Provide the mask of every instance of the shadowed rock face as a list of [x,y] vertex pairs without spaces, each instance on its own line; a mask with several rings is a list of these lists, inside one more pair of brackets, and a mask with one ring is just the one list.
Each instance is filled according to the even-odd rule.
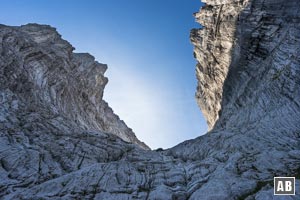
[[[112,112],[102,99],[103,88],[107,80],[103,75],[107,66],[97,63],[89,54],[72,54],[72,47],[58,35],[54,29],[48,26],[30,25],[19,27],[0,26],[0,103],[0,197],[4,199],[176,199],[225,199],[257,199],[262,200],[273,199],[273,176],[296,176],[296,188],[300,187],[300,56],[300,2],[295,0],[250,0],[246,1],[206,0],[206,6],[194,16],[205,26],[200,30],[194,29],[190,35],[195,48],[198,81],[197,98],[211,128],[210,133],[192,140],[186,141],[170,149],[162,151],[145,151],[132,133]],[[299,199],[299,190],[296,189],[296,196],[289,196],[285,199]]]
[[[296,86],[297,82],[296,74],[299,73],[298,45],[299,39],[299,2],[292,0],[285,1],[281,0],[213,0],[205,0],[206,4],[199,13],[195,13],[196,20],[204,27],[200,29],[191,30],[191,40],[194,45],[194,55],[198,62],[196,69],[198,84],[196,98],[201,109],[207,120],[210,129],[215,126],[219,128],[227,126],[240,128],[249,124],[254,124],[268,113],[268,115],[287,114],[288,110],[299,109],[298,102],[293,101],[299,93]],[[292,100],[291,104],[284,103],[286,98]],[[279,121],[283,121],[280,116]],[[278,107],[275,105],[283,105]]]

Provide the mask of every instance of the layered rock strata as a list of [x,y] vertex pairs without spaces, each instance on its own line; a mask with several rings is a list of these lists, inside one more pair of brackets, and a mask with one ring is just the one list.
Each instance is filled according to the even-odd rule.
[[108,80],[104,75],[107,68],[105,64],[98,63],[91,54],[83,53],[73,53],[74,48],[58,34],[54,28],[34,24],[18,27],[1,26],[0,39],[1,37],[1,71],[0,75],[1,77],[2,103],[6,102],[6,98],[10,93],[14,93],[13,96],[16,109],[14,112],[20,112],[17,110],[23,108],[30,109],[23,113],[38,112],[43,108],[49,110],[49,121],[57,116],[63,116],[73,121],[79,127],[85,130],[94,131],[103,131],[115,135],[128,142],[134,143],[145,149],[149,149],[146,145],[139,141],[134,134],[118,116],[114,114],[112,110],[102,98],[104,88]]
[[[280,93],[277,89],[282,86],[282,81],[297,82],[296,74],[299,72],[298,46],[299,2],[292,0],[285,1],[281,0],[241,0],[224,1],[206,0],[204,5],[200,12],[195,14],[196,20],[204,27],[200,29],[195,29],[191,31],[191,40],[194,45],[194,55],[198,62],[196,69],[198,84],[196,96],[199,105],[207,120],[210,129],[217,124],[217,127],[233,124],[238,127],[242,127],[242,124],[254,123],[266,113],[270,110],[274,110],[274,105],[278,105],[283,104],[282,99],[289,98],[286,93],[293,96],[289,99],[294,99],[298,92],[294,85],[290,92],[283,91]],[[236,119],[236,112],[243,113],[249,115],[240,119]],[[285,106],[289,107],[297,106],[297,102]],[[288,73],[288,77],[280,76],[284,73]],[[289,110],[289,108],[284,108],[281,110]],[[250,112],[250,110],[255,111],[257,113]]]
[[[67,42],[57,38],[43,45],[48,26],[29,25],[21,27],[13,27],[1,26],[0,73],[1,78],[0,157],[0,197],[4,199],[188,199],[196,200],[204,199],[253,199],[262,200],[275,199],[273,192],[273,176],[296,176],[296,188],[300,188],[300,76],[300,49],[300,2],[293,0],[239,0],[206,0],[206,4],[195,17],[205,26],[200,30],[192,30],[191,39],[195,46],[195,55],[198,61],[197,72],[199,83],[197,98],[202,98],[199,104],[206,116],[211,129],[209,133],[192,140],[186,141],[168,150],[147,151],[123,138],[123,134],[119,137],[107,131],[111,126],[104,128],[107,123],[99,124],[97,118],[98,112],[90,111],[91,105],[85,105],[99,102],[106,81],[103,77],[104,67],[94,61],[88,62],[85,55],[74,56],[72,48]],[[299,199],[300,191],[296,189],[296,196],[286,196],[286,199]],[[89,73],[87,66],[98,69],[98,73]],[[57,87],[51,77],[61,80]],[[96,84],[102,91],[93,91]],[[27,59],[20,59],[20,55],[27,55]],[[26,48],[27,39],[32,47]],[[29,55],[20,52],[34,51]],[[42,54],[38,51],[50,51]],[[85,89],[78,92],[80,87]]]
[[197,22],[201,24],[204,27],[200,29],[193,29],[191,32],[191,40],[194,46],[194,56],[198,62],[196,68],[196,74],[198,82],[196,97],[198,103],[208,123],[209,129],[213,129],[212,128],[219,117],[219,111],[221,110],[221,106],[223,91],[223,85],[228,73],[229,67],[232,62],[232,50],[237,40],[235,36],[237,27],[236,25],[241,12],[247,6],[247,1],[226,1],[222,2],[216,1],[207,1],[207,3],[202,7],[200,12],[194,14]]

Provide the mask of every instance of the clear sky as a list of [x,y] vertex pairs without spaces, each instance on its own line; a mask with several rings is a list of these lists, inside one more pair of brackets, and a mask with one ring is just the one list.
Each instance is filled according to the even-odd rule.
[[200,0],[1,0],[0,23],[8,25],[19,25],[29,23],[35,23],[48,24],[57,28],[60,34],[76,48],[76,52],[88,52],[95,56],[97,61],[108,64],[106,75],[110,80],[105,90],[104,98],[127,125],[133,129],[138,138],[154,149],[159,147],[166,148],[171,147],[185,140],[194,138],[205,133],[208,127],[196,102],[194,96],[196,88],[195,63],[193,56],[192,46],[189,40],[190,29],[199,26],[195,21],[192,14],[198,11],[201,5]]

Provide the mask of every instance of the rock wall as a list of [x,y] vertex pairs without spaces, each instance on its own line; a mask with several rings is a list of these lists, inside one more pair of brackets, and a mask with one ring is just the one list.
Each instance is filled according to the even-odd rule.
[[[195,47],[195,54],[197,61],[197,76],[199,83],[197,98],[211,128],[209,133],[166,150],[148,151],[126,141],[127,134],[119,136],[102,131],[113,128],[107,121],[107,113],[113,113],[110,109],[102,111],[101,105],[92,104],[101,98],[106,80],[103,76],[106,67],[96,62],[89,55],[71,53],[72,48],[67,42],[57,38],[57,33],[47,26],[29,25],[21,27],[0,26],[0,65],[1,112],[0,119],[0,197],[4,199],[183,199],[199,200],[212,199],[224,200],[233,199],[253,199],[262,200],[275,199],[273,192],[273,176],[296,176],[296,188],[300,188],[300,76],[300,53],[299,49],[300,33],[300,2],[295,0],[239,0],[207,0],[205,5],[195,17],[205,26],[200,30],[194,29],[191,34],[191,39]],[[300,191],[296,189],[296,196],[286,196],[286,199],[299,199]],[[54,34],[44,34],[50,29]],[[98,123],[97,116],[104,121]],[[96,84],[101,91],[95,89]],[[121,134],[124,129],[119,128]]]
[[[299,2],[292,0],[285,1],[281,0],[235,0],[231,1],[223,0],[205,0],[205,6],[195,15],[196,19],[204,28],[191,30],[191,40],[194,45],[194,55],[197,60],[196,72],[198,83],[196,98],[201,109],[207,120],[210,129],[215,126],[219,128],[229,126],[239,127],[248,126],[249,123],[254,124],[259,120],[273,113],[273,117],[278,116],[278,121],[282,121],[281,116],[299,109],[299,102],[284,103],[286,98],[295,99],[299,92],[295,84],[297,80],[296,74],[299,73],[298,45],[299,39]],[[275,109],[277,105],[282,105],[279,110]],[[282,88],[283,84],[287,88]]]
[[247,1],[211,1],[202,1],[207,3],[202,7],[200,12],[194,14],[196,21],[202,25],[202,29],[192,29],[190,37],[194,47],[194,56],[198,62],[196,68],[196,76],[198,81],[198,85],[196,93],[196,97],[198,104],[208,123],[209,129],[212,129],[219,117],[219,112],[221,108],[224,82],[227,76],[229,68],[232,62],[232,57],[233,46],[235,46],[236,38],[235,36],[237,25],[241,11],[247,6]]
[[114,114],[112,110],[102,98],[105,85],[109,80],[103,75],[107,68],[105,64],[98,63],[93,56],[86,53],[73,53],[74,48],[58,34],[53,27],[34,24],[18,27],[1,26],[1,64],[1,88],[3,92],[2,96],[6,96],[8,92],[13,92],[17,99],[15,104],[23,103],[25,107],[31,107],[32,111],[40,111],[42,107],[49,110],[49,118],[51,119],[53,115],[62,115],[77,124],[77,126],[86,130],[107,132],[115,135],[128,142],[134,143],[145,149],[149,149],[146,145],[138,140],[130,128]]

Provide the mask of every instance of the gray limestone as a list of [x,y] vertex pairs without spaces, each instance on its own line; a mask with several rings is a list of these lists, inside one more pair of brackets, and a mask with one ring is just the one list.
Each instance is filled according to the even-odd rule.
[[299,199],[300,169],[300,2],[295,0],[205,0],[206,4],[194,17],[205,27],[191,31],[191,40],[195,47],[194,54],[198,62],[196,69],[198,84],[196,98],[211,128],[207,134],[165,150],[150,151],[117,116],[102,98],[107,79],[104,75],[107,66],[96,62],[90,54],[73,53],[73,47],[66,41],[50,26],[31,24],[19,27],[0,26],[0,199],[181,199],[201,200],[210,199],[255,199],[260,200],[277,199],[273,195],[273,176],[296,176],[296,196],[290,196],[285,199]]

